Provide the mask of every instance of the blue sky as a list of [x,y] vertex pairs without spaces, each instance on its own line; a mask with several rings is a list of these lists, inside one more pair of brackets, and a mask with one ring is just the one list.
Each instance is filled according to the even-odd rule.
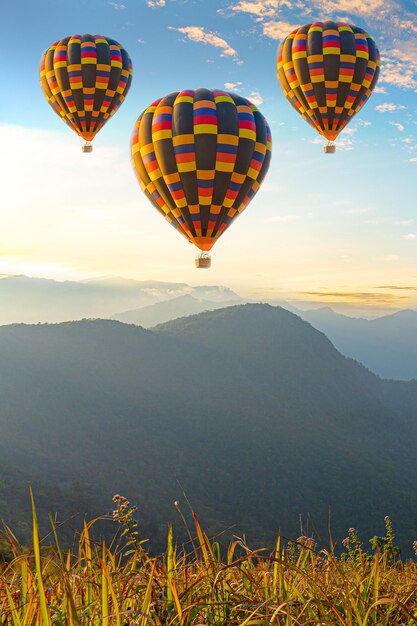
[[[1,2],[2,31],[0,69],[8,95],[0,99],[0,133],[5,164],[0,175],[6,205],[2,201],[3,227],[0,236],[0,273],[24,273],[61,279],[113,274],[142,278],[226,284],[252,297],[337,303],[352,309],[417,306],[417,208],[415,199],[417,172],[417,4],[409,1],[314,0],[308,3],[297,0],[121,0]],[[213,269],[202,276],[192,266],[194,252],[186,241],[165,224],[143,197],[130,169],[128,143],[135,119],[150,102],[172,91],[202,86],[228,88],[254,100],[270,123],[273,135],[273,161],[263,188],[244,214],[213,248]],[[336,156],[323,155],[322,141],[287,103],[275,78],[275,58],[279,41],[295,26],[324,18],[343,18],[368,30],[379,45],[383,61],[380,81],[374,95],[341,135]],[[54,41],[68,35],[87,32],[117,38],[130,53],[134,68],[134,82],[124,105],[97,136],[93,155],[81,155],[78,139],[49,108],[38,85],[38,66],[41,52]]]

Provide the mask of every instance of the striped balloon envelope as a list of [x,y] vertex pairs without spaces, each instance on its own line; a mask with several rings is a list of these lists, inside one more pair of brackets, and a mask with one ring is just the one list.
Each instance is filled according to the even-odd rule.
[[40,80],[42,89],[49,104],[68,126],[88,143],[83,147],[83,152],[91,152],[92,147],[90,143],[106,122],[118,109],[124,100],[129,90],[132,78],[132,63],[126,50],[117,41],[98,35],[83,34],[67,37],[51,45],[42,55],[40,67]]
[[150,105],[139,117],[134,127],[131,143],[132,164],[141,188],[158,211],[189,241],[206,253],[254,197],[267,173],[271,156],[271,133],[265,118],[251,102],[243,97],[220,90],[197,89],[172,93]]
[[350,120],[363,106],[371,94],[378,80],[380,65],[380,56],[374,41],[368,33],[358,27],[342,22],[325,21],[305,25],[291,32],[280,45],[277,58],[277,75],[285,96],[296,110],[314,129],[331,142],[336,138]]

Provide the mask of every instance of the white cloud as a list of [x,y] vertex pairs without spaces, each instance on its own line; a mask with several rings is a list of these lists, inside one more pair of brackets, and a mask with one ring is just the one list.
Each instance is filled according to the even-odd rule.
[[386,0],[366,0],[366,3],[362,0],[317,0],[313,3],[325,13],[329,15],[333,13],[346,13],[363,17],[373,17],[376,13],[381,18],[381,13],[386,14],[386,9],[388,4]]
[[378,85],[374,88],[373,92],[376,94],[387,94],[386,88]]
[[395,222],[396,225],[410,225],[414,223],[416,221],[412,218],[410,219],[404,220],[400,220]]
[[253,91],[246,97],[256,106],[262,105],[263,99],[261,95],[258,91]]
[[[341,135],[338,136],[336,142],[336,149],[340,151],[350,151],[354,149],[354,142],[353,133],[357,130],[350,128],[346,128]],[[326,142],[325,138],[321,136],[317,136],[308,142],[317,145],[322,145]]]
[[392,112],[398,110],[404,109],[407,108],[403,105],[396,104],[392,103],[384,103],[375,107],[375,110],[379,112]]
[[398,16],[394,15],[391,18],[391,19],[393,23],[397,28],[410,32],[417,33],[417,24],[415,20],[416,19],[407,19],[399,18]]
[[241,0],[234,5],[229,8],[235,12],[239,12],[248,13],[255,16],[258,20],[262,20],[267,17],[274,17],[278,10],[278,0]]
[[417,157],[413,157],[413,158],[408,159],[409,162],[417,162]]
[[390,121],[389,124],[395,127],[396,127],[399,132],[403,132],[405,129],[405,127],[401,124],[396,122]]
[[233,58],[236,61],[238,61],[238,53],[233,47],[229,45],[227,41],[221,37],[213,33],[205,31],[204,27],[196,26],[183,27],[179,28],[169,26],[169,30],[175,30],[187,36],[187,38],[194,42],[206,44],[213,46],[221,50],[220,56]]
[[[263,102],[263,98],[259,91],[253,90],[248,93],[243,93],[244,97],[248,98],[255,106],[259,106]],[[228,82],[224,83],[224,87],[228,90],[236,92],[240,92],[244,91],[242,87],[243,83],[239,81],[235,82]]]
[[287,22],[283,21],[271,21],[263,24],[263,33],[270,38],[277,40],[282,40],[294,30],[300,26],[300,24],[291,24]]
[[406,138],[401,139],[402,142],[408,144],[410,144],[414,142],[414,139],[410,137],[406,137]]
[[124,4],[110,1],[107,3],[115,9],[118,10],[122,10],[126,9],[126,5]]
[[417,89],[417,45],[414,37],[412,40],[402,41],[396,41],[396,47],[385,50],[381,57],[381,68],[380,81],[389,84],[405,89]]
[[225,81],[224,86],[227,90],[236,91],[240,91],[240,88],[242,84],[243,83],[238,81],[236,82],[226,82]]
[[410,240],[408,241],[415,240],[417,237],[417,235],[413,233],[409,233],[403,236],[405,237],[402,237],[406,240]]
[[362,127],[368,127],[373,124],[370,121],[361,119],[362,118],[358,118],[357,120],[356,118],[356,125]]
[[166,0],[147,0],[147,6],[151,8],[165,7],[166,5]]
[[[228,8],[235,12],[247,13],[255,17],[257,21],[262,21],[268,18],[276,17],[279,11],[284,8],[292,10],[298,9],[304,16],[311,14],[315,8],[322,14],[336,13],[339,17],[343,13],[365,17],[374,17],[376,11],[379,16],[387,14],[387,0],[367,0],[366,3],[361,0],[314,0],[308,4],[302,0],[240,0]],[[223,13],[225,11],[221,10],[219,12]]]

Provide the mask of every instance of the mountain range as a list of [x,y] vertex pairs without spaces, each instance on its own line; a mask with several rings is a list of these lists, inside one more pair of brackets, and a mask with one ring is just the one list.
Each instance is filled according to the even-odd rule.
[[165,322],[185,316],[201,313],[207,311],[214,310],[236,304],[236,299],[229,301],[212,301],[203,299],[199,299],[192,295],[187,294],[140,308],[112,315],[110,319],[114,319],[121,322],[135,324],[146,328],[150,328]]
[[[28,475],[42,490],[41,516],[44,521],[47,502],[58,509],[57,497],[48,499],[47,493],[59,493],[65,513],[78,490],[81,494],[78,510],[92,514],[109,510],[113,493],[122,493],[138,505],[140,534],[153,536],[152,549],[160,549],[165,539],[166,523],[177,515],[172,503],[186,493],[208,531],[213,533],[235,524],[235,532],[246,532],[249,542],[272,544],[279,527],[285,535],[295,536],[300,516],[306,523],[309,513],[318,531],[326,536],[329,511],[333,536],[340,540],[352,525],[365,537],[382,531],[384,515],[390,515],[405,551],[417,535],[414,515],[416,508],[417,382],[383,381],[357,362],[341,355],[323,334],[291,312],[264,304],[234,306],[175,320],[149,330],[111,320],[88,320],[50,325],[12,325],[0,327],[0,457],[17,492],[21,494]],[[4,483],[0,481],[0,514],[6,521],[26,514],[10,508]]]
[[[174,319],[249,301],[224,286],[191,286],[184,283],[173,283],[153,281],[140,281],[118,278],[98,279],[86,282],[58,281],[21,276],[0,279],[0,325],[17,322],[32,323],[57,322],[87,318],[108,318],[149,328]],[[355,318],[337,313],[328,307],[306,310],[302,310],[286,302],[269,302],[295,313],[326,334],[340,352],[359,361],[381,377],[403,380],[417,379],[417,310],[403,310],[374,319]]]
[[121,278],[112,278],[92,280],[85,282],[61,281],[23,276],[14,276],[0,279],[0,325],[19,322],[26,323],[51,323],[88,318],[108,318],[120,311],[126,311],[143,307],[181,296],[191,295],[197,298],[216,302],[235,303],[244,301],[228,287],[214,286],[199,286],[193,287],[184,283],[174,283],[155,281],[139,281]]
[[336,313],[331,308],[325,307],[314,310],[299,312],[301,317],[326,334],[340,352],[358,360],[380,376],[384,378],[403,379],[417,379],[417,310],[403,310],[375,319],[354,318]]

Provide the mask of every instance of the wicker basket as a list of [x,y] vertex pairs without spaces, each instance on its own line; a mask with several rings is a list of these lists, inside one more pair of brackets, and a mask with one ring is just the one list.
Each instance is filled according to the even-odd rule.
[[88,143],[86,143],[86,144],[82,146],[82,152],[85,153],[91,153],[93,149],[93,148],[92,144]]
[[324,152],[327,154],[331,154],[335,153],[336,149],[336,146],[333,144],[329,144],[325,146],[324,147]]
[[211,258],[209,257],[199,257],[195,259],[195,264],[196,268],[210,268],[211,266]]

